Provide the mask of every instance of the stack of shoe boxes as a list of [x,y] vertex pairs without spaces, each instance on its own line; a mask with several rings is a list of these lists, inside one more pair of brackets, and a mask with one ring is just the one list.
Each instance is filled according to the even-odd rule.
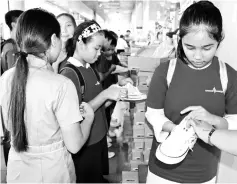
[[137,170],[139,164],[148,164],[149,157],[152,141],[153,135],[153,131],[151,125],[148,124],[145,119],[145,102],[139,102],[141,103],[136,103],[136,105],[134,115],[133,135],[133,149],[131,155],[131,170]]

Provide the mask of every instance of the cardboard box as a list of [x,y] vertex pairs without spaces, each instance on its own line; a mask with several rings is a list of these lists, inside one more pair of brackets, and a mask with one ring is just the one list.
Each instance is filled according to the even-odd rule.
[[150,127],[152,126],[147,124],[147,123],[144,124],[145,132],[145,137],[150,138],[152,138],[154,134],[153,131],[152,127]]
[[133,149],[131,153],[132,155],[131,156],[131,160],[139,161],[143,161],[143,150]]
[[131,160],[130,163],[131,167],[131,171],[138,171],[138,166],[142,164],[143,164],[145,163],[139,160]]
[[143,137],[142,139],[134,138],[133,144],[133,148],[137,150],[143,150],[145,145]]
[[134,122],[145,122],[145,111],[141,111],[139,112],[135,112],[134,115]]
[[138,172],[136,171],[137,172],[131,171],[122,171],[122,183],[139,183]]
[[143,153],[143,157],[145,165],[146,163],[147,165],[149,161],[150,151],[150,150],[144,150]]
[[151,138],[145,138],[144,142],[145,140],[145,150],[150,150],[151,148],[153,139]]
[[145,110],[145,104],[146,106],[145,102],[138,102],[134,105],[136,105],[136,112],[144,112]]
[[140,70],[141,71],[154,72],[157,67],[160,63],[160,59],[159,58],[143,57],[133,56],[129,56],[128,59],[128,67],[131,68],[139,68]]
[[133,128],[133,138],[144,138],[145,134],[145,130],[143,125],[134,125]]

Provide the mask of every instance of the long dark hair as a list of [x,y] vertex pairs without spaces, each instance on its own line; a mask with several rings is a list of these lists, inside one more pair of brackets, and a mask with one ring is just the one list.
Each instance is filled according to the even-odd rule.
[[16,43],[20,50],[18,58],[16,64],[15,70],[12,81],[11,88],[10,101],[8,115],[12,123],[12,129],[13,145],[16,151],[20,152],[23,151],[27,151],[28,145],[27,131],[24,118],[26,105],[26,90],[27,80],[29,69],[27,59],[27,55],[31,54],[41,58],[43,53],[44,55],[51,45],[51,37],[54,33],[60,39],[60,26],[56,18],[53,14],[47,12],[41,9],[31,9],[26,11],[20,16],[17,24],[16,33]]
[[[94,24],[98,25],[100,27],[98,23],[96,21],[92,20],[91,21],[87,21],[83,22],[76,27],[73,37],[69,39],[68,40],[66,44],[66,50],[67,54],[69,57],[73,56],[74,53],[76,48],[76,44],[80,35],[82,35],[83,31],[88,27]],[[92,39],[93,35],[90,36],[86,37],[83,37],[82,40],[85,45],[86,44]],[[97,32],[100,34],[103,34],[104,36],[104,32],[101,30]]]
[[188,7],[184,12],[181,18],[179,26],[179,31],[180,29],[179,36],[180,38],[178,44],[177,51],[178,57],[183,60],[182,61],[186,63],[187,58],[184,52],[182,45],[182,38],[191,31],[193,26],[205,25],[206,26],[206,30],[210,37],[214,39],[218,42],[218,46],[224,37],[222,27],[222,17],[220,12],[218,8],[214,6],[213,2],[207,1],[200,1],[198,2],[193,4]]

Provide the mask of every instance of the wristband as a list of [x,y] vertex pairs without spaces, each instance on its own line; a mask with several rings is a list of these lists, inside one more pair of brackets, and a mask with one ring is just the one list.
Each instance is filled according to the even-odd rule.
[[214,126],[211,127],[213,127],[209,133],[208,136],[208,144],[212,146],[213,146],[213,145],[210,140],[210,139],[212,135],[215,131],[216,130]]

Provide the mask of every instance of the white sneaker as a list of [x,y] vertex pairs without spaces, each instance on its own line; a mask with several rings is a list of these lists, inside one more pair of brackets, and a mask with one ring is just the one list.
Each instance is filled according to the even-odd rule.
[[193,127],[187,128],[186,126],[187,120],[184,118],[179,125],[176,126],[175,130],[171,132],[171,133],[164,142],[161,143],[158,147],[156,151],[156,155],[157,159],[164,163],[169,164],[176,164],[180,162],[185,158],[191,148],[191,151],[193,147],[196,142],[197,138],[196,134],[193,129]]
[[114,128],[120,126],[121,125],[119,121],[117,120],[119,119],[111,119],[110,124],[110,126]]
[[108,135],[107,137],[107,143],[111,143],[112,141],[112,140]]
[[114,130],[114,134],[115,133],[117,138],[122,136],[123,128],[121,127],[117,128]]
[[110,130],[108,131],[109,137],[115,137],[116,136],[115,132],[114,132]]
[[108,154],[108,158],[111,158],[115,156],[115,153],[114,152],[110,152],[109,150]]
[[109,142],[107,144],[108,149],[109,148],[113,145]]

